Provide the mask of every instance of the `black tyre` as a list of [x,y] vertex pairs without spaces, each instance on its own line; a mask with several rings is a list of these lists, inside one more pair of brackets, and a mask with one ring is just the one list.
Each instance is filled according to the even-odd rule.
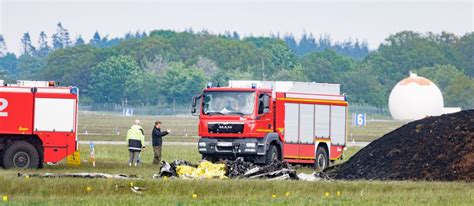
[[318,147],[316,152],[316,156],[314,166],[315,170],[319,171],[323,171],[325,169],[329,166],[329,159],[328,154],[325,148],[323,147]]
[[3,151],[0,151],[0,169],[3,168]]
[[27,142],[23,141],[19,141],[12,144],[4,151],[3,156],[3,164],[6,169],[13,168],[22,168],[20,169],[29,168],[36,168],[40,165],[40,161],[39,154],[36,148],[31,144]]
[[277,148],[275,145],[270,145],[270,146],[265,156],[265,164],[268,165],[272,163],[276,160],[279,160],[279,156]]

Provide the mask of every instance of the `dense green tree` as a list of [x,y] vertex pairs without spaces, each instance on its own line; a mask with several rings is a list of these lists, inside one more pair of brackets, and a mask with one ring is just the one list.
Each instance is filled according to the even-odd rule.
[[18,72],[18,78],[20,79],[35,80],[41,80],[40,75],[41,71],[45,68],[46,64],[44,58],[36,56],[28,55],[23,54],[19,57],[17,66]]
[[8,51],[6,43],[4,39],[3,35],[0,34],[0,57],[5,57],[3,56],[7,55]]
[[261,65],[260,71],[257,69],[253,71],[256,76],[262,76],[261,80],[262,79],[271,79],[274,74],[283,69],[291,69],[295,67],[298,63],[297,57],[285,43],[285,42],[279,39],[274,38],[258,37],[251,37],[249,38],[245,38],[244,41],[247,41],[255,45],[261,52]]
[[378,106],[382,106],[386,105],[387,101],[385,90],[378,80],[376,76],[373,75],[373,70],[367,65],[362,64],[354,69],[349,71],[345,73],[340,82],[342,85],[341,91],[347,94],[349,102],[366,104],[371,105]]
[[47,80],[53,80],[61,82],[64,85],[73,85],[78,86],[83,94],[87,94],[89,82],[90,81],[91,69],[100,62],[104,61],[114,54],[110,50],[97,48],[89,45],[83,45],[69,48],[56,50],[50,53],[46,59],[47,65],[45,69],[41,73],[42,77]]
[[76,46],[81,46],[85,44],[85,42],[83,38],[81,38],[83,37],[79,35],[79,36],[76,40],[74,44]]
[[462,107],[464,109],[474,109],[474,103],[473,105],[474,99],[474,79],[470,77],[466,76],[460,76],[454,79],[452,83],[446,87],[444,95],[445,101],[446,106]]
[[31,38],[29,34],[29,32],[25,32],[21,40],[22,47],[22,51],[23,55],[30,55],[30,56],[34,54],[36,49],[35,48],[32,44]]
[[[458,87],[456,80],[467,82],[465,74],[473,76],[473,49],[474,32],[461,37],[447,32],[422,34],[408,31],[393,34],[377,49],[369,53],[366,43],[352,40],[332,43],[330,36],[322,36],[316,39],[310,34],[304,35],[297,44],[295,39],[290,33],[281,39],[278,35],[267,37],[247,37],[242,39],[237,33],[227,32],[221,35],[213,35],[206,31],[195,32],[189,29],[184,32],[178,32],[167,30],[155,30],[147,34],[142,32],[130,33],[123,38],[108,39],[97,34],[90,44],[83,45],[83,39],[79,37],[73,47],[66,47],[63,37],[69,33],[58,23],[58,29],[53,38],[54,51],[43,57],[34,54],[32,59],[24,55],[17,59],[14,55],[10,54],[0,58],[0,70],[4,70],[8,79],[21,78],[29,78],[60,81],[62,85],[75,85],[81,87],[81,99],[90,102],[106,102],[136,104],[164,104],[188,102],[190,97],[200,90],[208,80],[226,86],[228,79],[281,80],[327,82],[340,83],[342,91],[348,94],[349,102],[382,106],[386,105],[389,92],[397,82],[408,76],[409,71],[414,71],[433,80],[439,85],[443,92],[464,90],[471,87]],[[112,91],[116,99],[106,95],[98,95],[99,90],[92,91],[90,85],[98,85],[96,74],[112,72],[104,67],[113,65],[114,69],[127,64],[123,62],[132,62],[131,71],[125,72],[123,68],[118,69],[131,86],[113,86],[121,89]],[[445,94],[447,105],[457,106],[451,103],[460,103],[466,108],[474,105],[468,96],[455,101]],[[116,93],[126,89],[127,93]]]
[[332,50],[328,49],[322,52],[314,52],[302,58],[301,63],[304,69],[304,73],[308,76],[307,77],[310,81],[336,83],[340,81],[344,73],[350,70],[354,67],[355,63],[353,60],[347,57],[341,56]]
[[472,32],[467,34],[460,38],[460,40],[456,42],[454,46],[458,52],[459,56],[459,61],[455,62],[452,62],[452,64],[461,69],[465,71],[465,73],[471,77],[474,77],[474,32]]
[[98,31],[96,31],[93,36],[89,43],[92,45],[100,46],[99,45],[101,44],[102,40],[102,39]]
[[203,70],[198,68],[191,67],[187,67],[182,63],[173,63],[164,73],[160,80],[159,87],[160,94],[164,96],[169,103],[182,103],[189,102],[195,94],[199,93],[206,83],[206,77]]
[[314,38],[312,34],[303,34],[298,44],[298,48],[297,53],[298,55],[303,56],[309,53],[316,51],[318,51],[315,38]]
[[295,53],[296,53],[298,49],[298,45],[293,35],[289,34],[287,35],[285,35],[283,39],[290,49]]
[[89,88],[89,93],[90,97],[98,102],[118,103],[125,104],[129,101],[135,101],[131,98],[136,97],[137,91],[138,93],[137,83],[142,71],[134,59],[129,56],[112,56],[105,61],[100,63],[93,67],[90,76],[91,78]]
[[61,22],[60,21],[57,25],[56,33],[52,35],[53,45],[53,49],[58,49],[65,48],[71,46],[72,42],[70,38],[70,36],[68,30],[64,28]]
[[44,31],[41,31],[39,37],[38,44],[38,48],[36,52],[36,56],[37,55],[42,57],[47,56],[47,55],[51,50],[50,46],[48,45],[47,36]]
[[5,56],[1,57],[0,58],[0,70],[4,71],[6,76],[6,78],[11,80],[17,78],[18,74],[17,65],[18,61],[16,55],[12,53],[7,53]]
[[423,37],[421,34],[409,31],[405,31],[389,36],[386,40],[386,42],[379,47],[378,52],[388,61],[396,63],[394,68],[384,72],[393,73],[399,76],[402,74],[408,74],[410,70],[412,70],[426,66],[430,67],[439,64],[448,64],[448,59],[443,52],[443,47],[434,41],[432,41],[428,38]]
[[5,80],[7,78],[6,71],[1,68],[0,69],[0,80]]
[[298,65],[293,68],[283,69],[279,70],[277,73],[272,76],[272,80],[279,81],[309,81],[304,69],[303,69],[301,65]]

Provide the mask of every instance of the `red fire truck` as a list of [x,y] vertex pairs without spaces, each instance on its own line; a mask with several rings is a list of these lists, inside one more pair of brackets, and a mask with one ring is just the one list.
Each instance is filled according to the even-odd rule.
[[77,87],[62,87],[56,86],[54,82],[40,81],[17,81],[17,84],[4,84],[4,80],[0,80],[0,166],[7,168],[37,168],[42,166],[43,162],[57,162],[72,154],[77,148],[77,121],[78,101],[79,91]]
[[346,141],[346,120],[348,103],[345,96],[340,94],[340,85],[338,84],[280,81],[230,81],[228,87],[214,87],[210,84],[198,95],[194,98],[192,113],[200,116],[199,120],[198,131],[200,138],[197,148],[204,158],[209,160],[224,159],[232,159],[238,157],[243,157],[248,161],[263,164],[269,164],[276,159],[283,160],[293,163],[313,164],[318,169],[325,169],[330,162],[341,158]]

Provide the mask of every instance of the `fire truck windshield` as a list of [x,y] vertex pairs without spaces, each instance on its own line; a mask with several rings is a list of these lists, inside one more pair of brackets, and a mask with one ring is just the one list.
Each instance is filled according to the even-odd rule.
[[202,108],[204,114],[209,115],[216,114],[225,115],[234,114],[241,115],[245,115],[252,114],[254,110],[255,98],[255,92],[239,92],[241,91],[233,92],[222,92],[205,92],[203,95],[203,104]]

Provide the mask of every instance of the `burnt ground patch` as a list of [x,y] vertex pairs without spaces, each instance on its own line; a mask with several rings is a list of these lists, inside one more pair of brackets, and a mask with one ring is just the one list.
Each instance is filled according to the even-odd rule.
[[381,137],[362,149],[343,164],[328,168],[325,172],[331,177],[335,179],[341,179],[354,180],[358,179],[379,180],[423,180],[446,181],[474,181],[474,110],[461,111],[461,112],[433,117],[429,117],[409,123]]

